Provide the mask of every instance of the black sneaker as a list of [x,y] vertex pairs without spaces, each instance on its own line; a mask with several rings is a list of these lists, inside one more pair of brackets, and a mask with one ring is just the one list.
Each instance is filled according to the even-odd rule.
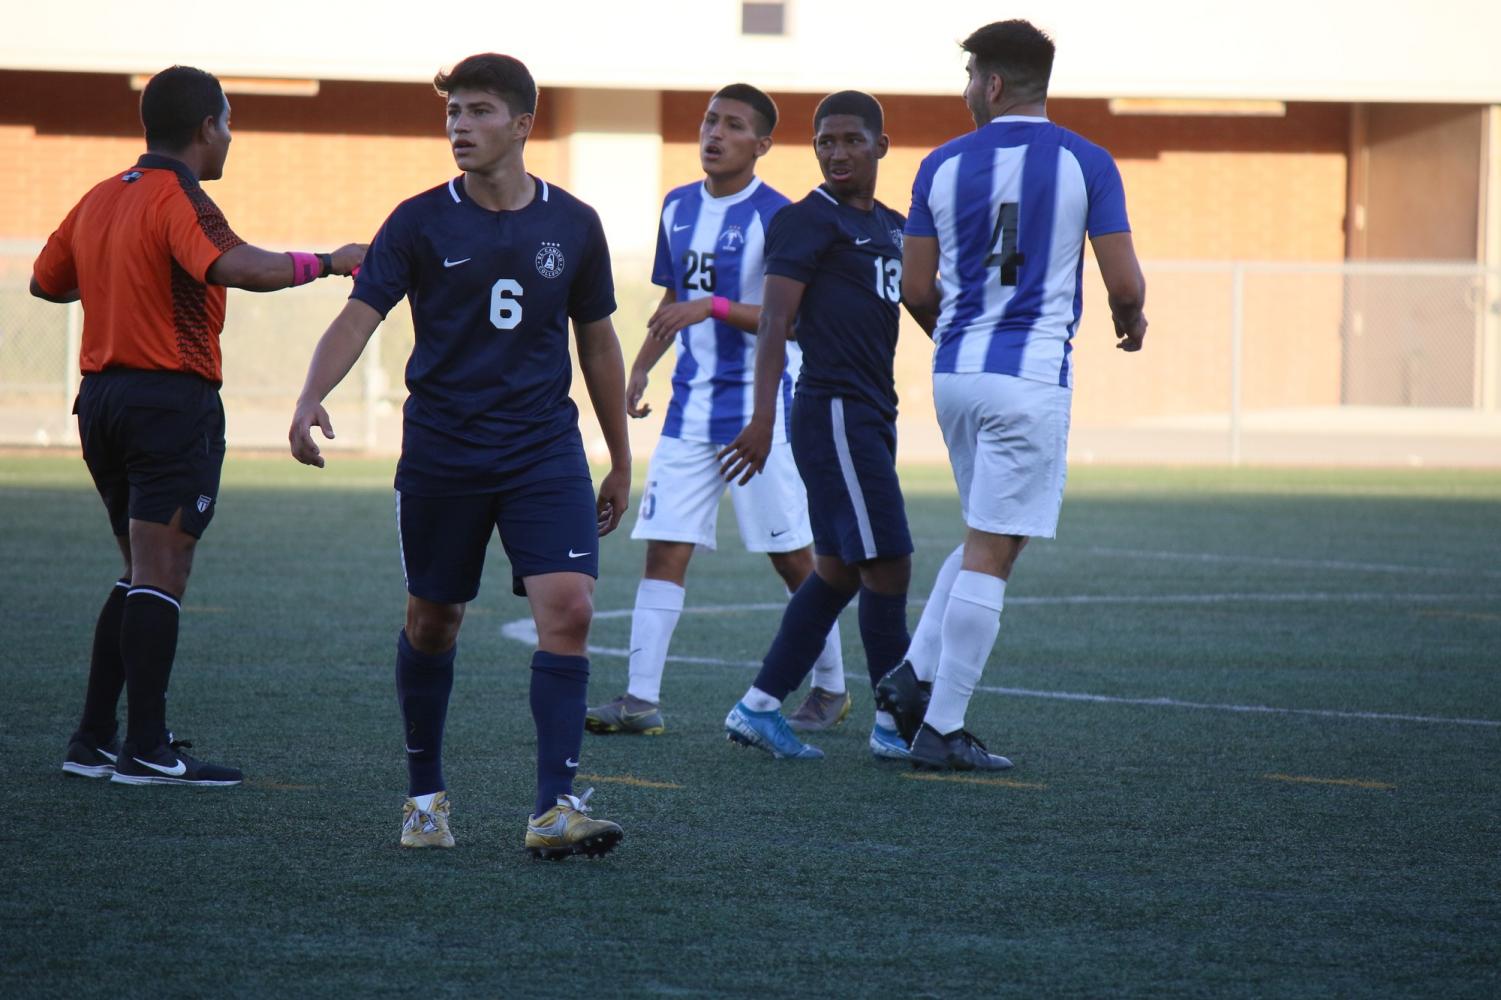
[[913,767],[920,770],[995,771],[1010,769],[1014,764],[1005,757],[990,753],[979,739],[966,730],[961,729],[947,735],[941,734],[924,722],[911,746],[910,759]]
[[932,687],[931,683],[919,681],[911,662],[904,659],[899,665],[886,673],[878,682],[875,689],[875,701],[878,708],[892,715],[898,732],[904,741],[910,745],[916,736],[925,714],[930,699]]
[[89,778],[110,778],[115,772],[116,761],[121,749],[120,739],[113,737],[105,743],[89,734],[76,731],[71,738],[61,768],[67,773]]
[[156,784],[178,784],[204,786],[228,786],[240,784],[244,776],[240,770],[197,760],[181,752],[181,748],[193,746],[189,741],[173,740],[147,753],[139,753],[128,743],[122,745],[112,778],[112,782],[137,785]]

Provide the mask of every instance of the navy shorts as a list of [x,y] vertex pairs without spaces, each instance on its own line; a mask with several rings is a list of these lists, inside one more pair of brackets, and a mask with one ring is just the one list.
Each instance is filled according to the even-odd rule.
[[180,509],[182,530],[200,538],[214,514],[225,450],[225,417],[217,386],[195,375],[183,372],[113,369],[84,376],[75,405],[84,460],[107,510],[114,535],[128,536],[130,519],[167,524]]
[[413,596],[441,604],[467,603],[478,596],[486,551],[492,532],[497,530],[512,566],[514,594],[525,596],[524,577],[556,572],[579,572],[598,578],[600,540],[593,485],[588,477],[580,476],[540,481],[493,493],[460,496],[426,497],[397,491],[396,498],[400,549],[407,590]]
[[794,458],[807,490],[815,553],[836,556],[849,565],[877,558],[895,558],[912,554],[913,548],[895,464],[896,434],[894,422],[874,407],[857,399],[800,393],[794,397],[790,435]]

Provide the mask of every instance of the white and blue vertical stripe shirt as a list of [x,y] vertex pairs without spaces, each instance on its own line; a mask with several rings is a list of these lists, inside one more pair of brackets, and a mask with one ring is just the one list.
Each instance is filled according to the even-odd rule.
[[1083,239],[1129,230],[1123,186],[1116,165],[1107,150],[1041,117],[1002,116],[969,134],[950,141],[926,156],[917,174],[905,232],[908,236],[937,237],[942,288],[941,313],[935,332],[934,372],[950,373],[1000,373],[1072,387],[1071,342],[1082,313]]
[[[760,304],[763,284],[765,231],[772,217],[790,201],[755,177],[744,190],[721,198],[710,197],[702,181],[676,188],[664,200],[652,282],[675,291],[678,302],[718,295],[735,302]],[[752,417],[756,337],[712,317],[679,331],[676,342],[677,361],[672,380],[673,390],[662,432],[663,436],[725,445],[735,438]],[[786,441],[785,418],[800,365],[801,349],[789,342],[774,430],[774,440]]]

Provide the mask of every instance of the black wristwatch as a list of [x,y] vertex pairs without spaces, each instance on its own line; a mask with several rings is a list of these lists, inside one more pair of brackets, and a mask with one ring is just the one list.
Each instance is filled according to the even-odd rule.
[[333,274],[333,264],[331,254],[327,253],[317,253],[316,255],[320,262],[322,267],[320,277],[326,277]]

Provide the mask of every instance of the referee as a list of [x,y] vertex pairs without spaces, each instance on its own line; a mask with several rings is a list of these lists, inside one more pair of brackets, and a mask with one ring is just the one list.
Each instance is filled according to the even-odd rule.
[[[35,261],[30,292],[58,304],[82,300],[85,313],[80,360],[82,382],[76,405],[83,456],[106,508],[125,569],[99,614],[82,717],[65,753],[65,772],[129,784],[235,785],[243,779],[240,770],[190,758],[165,726],[165,700],[177,642],[180,608],[196,545],[213,516],[225,447],[220,340],[227,287],[269,292],[358,268],[367,247],[351,243],[330,254],[274,253],[244,243],[199,183],[221,178],[230,143],[230,108],[217,78],[193,67],[174,66],[155,75],[142,92],[140,112],[148,151],[131,167],[98,183],[68,214]],[[122,745],[115,711],[122,686],[127,694],[127,728]]]

